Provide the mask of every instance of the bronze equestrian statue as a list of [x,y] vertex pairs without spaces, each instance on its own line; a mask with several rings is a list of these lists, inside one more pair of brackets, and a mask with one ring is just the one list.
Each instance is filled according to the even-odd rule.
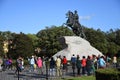
[[68,11],[68,13],[66,15],[68,19],[65,24],[72,29],[72,30],[76,35],[81,37],[85,39],[86,39],[86,37],[83,31],[83,28],[79,22],[79,17],[76,10],[75,9],[74,13],[70,11]]

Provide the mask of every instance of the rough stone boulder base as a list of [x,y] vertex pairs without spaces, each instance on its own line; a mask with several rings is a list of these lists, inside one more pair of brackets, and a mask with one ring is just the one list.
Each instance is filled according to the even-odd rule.
[[62,37],[59,39],[61,44],[62,44],[64,49],[58,52],[54,55],[53,56],[56,60],[56,56],[62,55],[61,56],[61,57],[66,56],[67,59],[70,60],[72,55],[75,54],[75,56],[79,55],[81,60],[82,58],[82,56],[86,56],[87,58],[88,54],[90,56],[94,54],[94,55],[98,56],[99,55],[104,55],[102,53],[95,48],[91,46],[89,42],[86,40],[80,37],[76,36],[66,36]]

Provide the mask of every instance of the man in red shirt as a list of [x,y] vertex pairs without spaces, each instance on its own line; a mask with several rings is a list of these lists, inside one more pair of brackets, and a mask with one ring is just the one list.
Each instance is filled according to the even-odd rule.
[[63,56],[63,61],[62,59],[63,66],[63,70],[66,70],[67,73],[67,61],[66,56]]
[[86,69],[86,59],[84,55],[81,61],[82,67],[82,75],[85,75]]

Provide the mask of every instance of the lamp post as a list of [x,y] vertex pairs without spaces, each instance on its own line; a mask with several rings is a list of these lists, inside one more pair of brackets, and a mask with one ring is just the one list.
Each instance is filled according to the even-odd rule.
[[18,80],[19,80],[19,68],[18,70]]
[[46,65],[46,80],[48,80],[48,56],[46,59],[46,63],[45,61]]

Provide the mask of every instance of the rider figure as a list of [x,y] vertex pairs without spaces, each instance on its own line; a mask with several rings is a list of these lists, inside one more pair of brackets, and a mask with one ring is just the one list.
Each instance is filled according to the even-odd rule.
[[74,24],[77,23],[79,23],[79,17],[76,10],[74,12]]
[[76,10],[74,12],[73,20],[74,18],[73,23],[73,32],[77,34],[77,36],[80,36],[80,29],[79,25],[80,27],[79,21],[79,17]]
[[71,27],[74,33],[78,36],[85,38],[85,35],[82,28],[81,24],[79,22],[79,17],[77,11],[75,9],[74,13],[69,10],[67,14],[66,15],[68,19],[66,23],[67,26]]
[[70,26],[74,25],[72,24],[73,22],[73,13],[69,10],[67,14],[66,13],[68,20],[67,21],[67,25]]

